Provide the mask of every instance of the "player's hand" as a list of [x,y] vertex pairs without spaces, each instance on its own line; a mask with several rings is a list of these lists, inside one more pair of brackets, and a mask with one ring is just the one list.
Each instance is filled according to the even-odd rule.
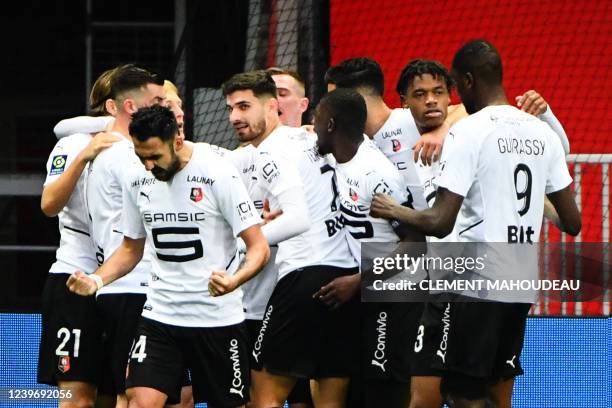
[[412,148],[414,162],[418,162],[419,157],[424,165],[431,165],[440,159],[441,154],[444,141],[449,129],[448,124],[444,123],[441,126],[427,133],[423,134],[417,142]]
[[373,217],[389,219],[396,219],[396,209],[401,205],[387,194],[375,194],[371,203],[370,209],[370,213]]
[[354,275],[338,277],[323,287],[313,295],[313,298],[318,299],[332,309],[335,309],[348,301],[358,292],[360,284],[360,277],[359,273]]
[[231,292],[236,289],[238,285],[233,276],[227,276],[225,271],[213,271],[210,278],[208,286],[209,291],[212,297],[224,295]]
[[302,125],[301,128],[310,133],[315,133],[314,129],[314,125],[309,124],[307,125]]
[[84,149],[81,154],[85,161],[90,161],[96,158],[99,153],[121,139],[120,137],[105,132],[101,132],[94,136],[88,145]]
[[67,288],[72,292],[82,296],[89,296],[95,294],[98,288],[96,282],[90,277],[86,274],[80,271],[77,271],[71,274],[66,283]]
[[270,208],[269,200],[264,198],[263,213],[264,224],[266,224],[272,221],[282,214],[283,213],[281,209],[271,211]]
[[547,110],[548,104],[544,99],[537,91],[533,90],[529,90],[522,95],[516,96],[517,107],[526,112],[532,115],[537,116],[543,113]]

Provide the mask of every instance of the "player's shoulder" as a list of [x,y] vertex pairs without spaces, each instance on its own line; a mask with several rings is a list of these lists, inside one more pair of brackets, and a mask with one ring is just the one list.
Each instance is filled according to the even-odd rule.
[[58,140],[55,146],[55,149],[64,150],[67,152],[73,152],[80,151],[88,145],[92,138],[91,135],[83,133],[75,133],[68,136],[62,138]]
[[200,143],[192,143],[193,149],[192,159],[194,162],[194,167],[197,167],[201,172],[219,177],[224,177],[229,174],[233,176],[236,171],[236,168],[228,156],[229,150],[226,150],[224,154],[220,154],[219,150],[210,147],[211,145]]
[[401,177],[397,169],[393,164],[371,140],[364,140],[360,146],[358,153],[359,165],[365,177],[369,179],[376,180],[381,178],[396,179],[400,180]]

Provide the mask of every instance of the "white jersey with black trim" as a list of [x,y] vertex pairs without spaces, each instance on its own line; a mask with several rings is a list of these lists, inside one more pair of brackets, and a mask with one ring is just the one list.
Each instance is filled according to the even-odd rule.
[[400,240],[388,220],[381,218],[375,218],[370,215],[370,208],[373,197],[376,193],[387,193],[400,203],[412,204],[411,199],[403,185],[403,180],[396,168],[392,164],[370,140],[364,140],[360,145],[356,155],[348,162],[336,164],[336,177],[341,209],[351,253],[357,261],[361,262],[361,243],[376,242],[398,243]]
[[[85,200],[85,184],[86,170],[80,176],[68,201],[58,216],[60,236],[60,243],[56,253],[56,261],[50,268],[50,273],[71,273],[77,270],[87,273],[92,273],[97,269],[97,265],[94,246],[90,236],[90,230]],[[43,186],[47,186],[55,181],[68,169],[75,159],[91,140],[91,135],[78,133],[65,137],[57,142],[49,157],[46,165],[47,176]]]
[[[122,138],[101,152],[90,165],[86,182],[86,196],[89,215],[91,219],[91,232],[99,264],[110,257],[121,244],[123,239],[123,233],[121,223],[121,216],[123,209],[123,202],[122,191],[125,177],[129,172],[131,167],[144,168],[135,153],[133,143],[124,136],[117,132],[112,133]],[[142,259],[131,273],[105,286],[97,292],[98,295],[113,293],[147,293],[148,278],[151,270],[149,250],[146,248]]]
[[278,267],[279,279],[290,272],[302,267],[318,265],[325,265],[348,268],[357,266],[350,253],[342,226],[336,191],[333,182],[334,169],[325,158],[319,155],[316,146],[317,136],[299,128],[281,126],[272,132],[257,148],[255,159],[256,173],[252,182],[259,183],[264,194],[263,198],[269,200],[271,209],[279,208],[278,195],[292,188],[303,188],[308,206],[311,225],[308,231],[278,244],[276,263]]
[[[270,258],[264,268],[254,277],[242,285],[243,295],[243,303],[246,319],[255,320],[263,320],[267,304],[277,282],[278,274],[278,269],[276,265],[276,254],[278,249],[278,245],[270,245]],[[260,183],[256,183],[257,179],[255,168],[255,155],[257,151],[255,147],[251,145],[247,145],[234,150],[230,150],[214,145],[207,145],[211,151],[227,158],[236,168],[250,196],[259,215],[263,216],[263,205],[265,193]]]
[[205,146],[193,143],[193,154],[186,166],[175,174],[170,182],[161,182],[143,168],[132,172],[124,189],[124,204],[123,227],[125,235],[132,238],[146,238],[152,252],[151,260],[152,270],[143,316],[163,323],[186,327],[216,327],[236,324],[244,320],[241,288],[222,296],[212,297],[207,289],[212,271],[225,271],[230,275],[236,271],[239,263],[235,238],[243,231],[261,221],[236,170],[229,161],[212,152]]
[[529,243],[538,241],[542,222],[545,195],[566,188],[572,181],[565,160],[565,155],[559,139],[549,126],[537,118],[509,105],[488,106],[463,119],[452,127],[445,141],[440,166],[441,170],[435,181],[438,186],[465,197],[456,225],[459,241],[474,242],[494,242]]
[[413,158],[412,146],[419,140],[420,136],[419,132],[413,117],[409,109],[397,108],[399,109],[393,109],[388,119],[372,138],[373,142],[395,166],[398,170],[403,178],[404,184],[409,190],[413,198],[413,204],[415,209],[423,209],[427,207],[423,185],[425,180]]

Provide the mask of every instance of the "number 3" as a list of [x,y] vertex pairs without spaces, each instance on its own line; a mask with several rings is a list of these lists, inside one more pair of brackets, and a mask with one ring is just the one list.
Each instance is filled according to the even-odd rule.
[[421,351],[423,347],[424,326],[425,325],[420,325],[418,329],[418,333],[416,339],[414,347],[414,352],[417,353]]

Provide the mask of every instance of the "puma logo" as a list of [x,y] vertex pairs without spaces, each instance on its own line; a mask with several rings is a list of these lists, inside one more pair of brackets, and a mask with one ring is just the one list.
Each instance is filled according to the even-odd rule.
[[506,363],[512,367],[512,368],[516,368],[515,365],[514,360],[516,357],[516,355],[513,355],[511,359],[506,361]]
[[143,197],[147,198],[147,199],[150,204],[150,199],[148,195],[141,191],[140,190],[140,195],[145,196]]
[[443,364],[445,364],[445,358],[446,352],[443,353],[441,350],[437,350],[437,353],[436,353],[442,360]]
[[380,367],[383,372],[386,372],[385,367],[385,365],[388,360],[384,360],[383,362],[379,362],[376,360],[372,359],[371,362],[372,365]]

